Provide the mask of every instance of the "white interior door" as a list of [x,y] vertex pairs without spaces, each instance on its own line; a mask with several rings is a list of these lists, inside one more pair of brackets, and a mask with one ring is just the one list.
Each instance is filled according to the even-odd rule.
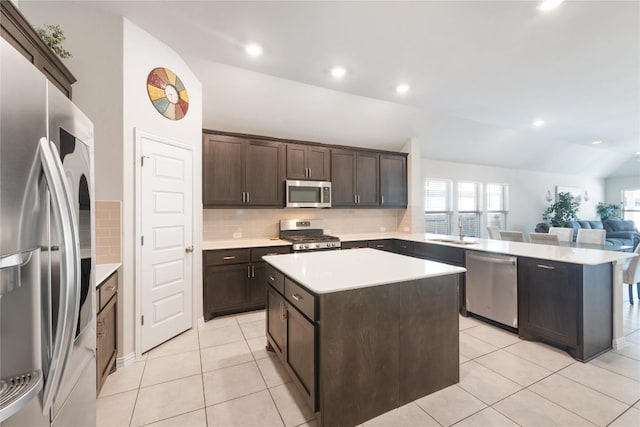
[[188,149],[156,140],[152,136],[144,135],[141,139],[141,147],[142,159],[140,188],[141,206],[141,277],[140,290],[142,323],[141,328],[141,352],[145,352],[184,331],[192,327],[193,257],[193,198],[192,151]]

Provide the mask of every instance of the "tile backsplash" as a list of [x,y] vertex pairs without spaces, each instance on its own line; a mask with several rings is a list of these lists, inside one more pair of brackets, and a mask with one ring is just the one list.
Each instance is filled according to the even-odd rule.
[[121,263],[121,202],[119,201],[109,201],[103,200],[101,201],[96,201],[96,211],[95,216],[96,222],[95,226],[96,242],[96,263],[100,264],[105,263]]
[[279,231],[279,220],[284,219],[323,219],[326,232],[336,234],[378,232],[382,231],[393,232],[397,231],[400,214],[403,210],[374,209],[294,209],[204,209],[203,214],[203,241],[234,238],[234,232],[237,238],[256,238],[277,236]]

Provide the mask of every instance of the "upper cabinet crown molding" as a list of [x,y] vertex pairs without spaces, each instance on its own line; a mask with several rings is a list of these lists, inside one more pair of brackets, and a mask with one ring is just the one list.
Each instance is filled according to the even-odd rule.
[[71,98],[72,92],[72,84],[76,82],[76,78],[55,54],[45,43],[24,16],[10,0],[0,0],[1,19],[0,24],[2,37],[13,46],[38,69],[57,87],[68,97]]

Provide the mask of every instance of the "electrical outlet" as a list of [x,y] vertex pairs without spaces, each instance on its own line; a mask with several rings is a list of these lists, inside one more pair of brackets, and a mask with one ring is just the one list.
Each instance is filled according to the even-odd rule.
[[324,229],[324,234],[329,234],[331,233],[331,229]]
[[238,239],[242,238],[242,232],[235,232],[233,233],[233,237],[234,239]]

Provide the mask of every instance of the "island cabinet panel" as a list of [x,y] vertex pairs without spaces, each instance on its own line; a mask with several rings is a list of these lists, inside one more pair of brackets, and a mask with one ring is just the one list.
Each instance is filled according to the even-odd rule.
[[284,313],[285,301],[279,292],[271,286],[267,286],[267,336],[269,337],[269,341],[273,349],[281,360],[284,360],[285,332]]
[[[461,248],[429,243],[423,243],[415,242],[413,246],[413,256],[423,259],[431,260],[461,267],[465,267],[465,249]],[[466,316],[465,287],[465,275],[463,272],[460,276],[459,309],[460,313]]]
[[591,266],[520,257],[518,261],[518,302],[519,336],[525,339],[544,341],[565,350],[575,358],[582,361],[587,361],[612,347],[612,305],[611,264]]
[[203,292],[203,312],[206,321],[216,316],[264,308],[266,299],[265,284],[267,280],[266,263],[262,260],[262,256],[290,253],[290,246],[276,246],[271,247],[216,250],[204,251]]
[[387,208],[406,208],[407,204],[407,167],[406,165],[407,157],[402,155],[380,154],[380,206]]
[[353,426],[433,392],[459,382],[459,356],[457,303],[458,299],[458,275],[451,275],[319,295],[320,320],[318,357],[320,418],[322,426]]
[[287,166],[286,171],[287,179],[314,180],[331,181],[330,164],[330,150],[329,148],[312,145],[296,144],[287,144]]
[[205,207],[236,207],[240,206],[271,207],[284,207],[284,199],[285,159],[286,155],[285,144],[275,141],[249,139],[224,135],[210,134],[205,133],[203,137],[203,203]]

